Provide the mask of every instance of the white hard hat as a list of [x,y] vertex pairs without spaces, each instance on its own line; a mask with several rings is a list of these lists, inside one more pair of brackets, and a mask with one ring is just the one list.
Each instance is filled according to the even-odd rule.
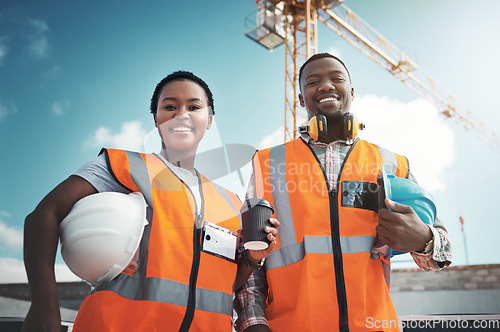
[[146,209],[147,205],[141,193],[135,192],[128,194],[112,192],[105,192],[87,196],[75,203],[71,211],[60,224],[61,253],[64,260],[72,272],[95,287],[102,282],[111,280],[124,270],[131,261],[139,246],[144,228],[148,223],[146,219]]

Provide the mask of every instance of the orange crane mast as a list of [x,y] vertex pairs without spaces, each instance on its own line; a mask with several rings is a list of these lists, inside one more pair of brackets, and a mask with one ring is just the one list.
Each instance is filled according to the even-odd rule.
[[343,0],[257,0],[257,16],[254,12],[245,19],[245,35],[270,50],[285,43],[285,91],[284,138],[285,142],[298,136],[298,126],[307,121],[306,111],[298,106],[297,96],[299,92],[298,81],[298,70],[304,61],[317,52],[318,32],[317,34],[318,21],[336,33],[419,95],[433,103],[443,116],[452,120],[475,135],[496,152],[500,154],[500,143],[495,132],[489,129],[484,122],[477,120],[470,110],[458,104],[454,96],[438,85],[436,81],[413,61],[352,11],[343,4]]

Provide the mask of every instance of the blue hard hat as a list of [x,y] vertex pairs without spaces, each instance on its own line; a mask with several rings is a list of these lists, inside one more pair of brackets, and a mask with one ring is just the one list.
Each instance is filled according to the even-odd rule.
[[[432,196],[416,183],[408,179],[397,177],[383,172],[385,196],[391,200],[401,204],[407,205],[412,207],[422,221],[423,222],[428,225],[432,225],[436,219],[437,209]],[[392,255],[404,254],[404,252],[393,250]]]

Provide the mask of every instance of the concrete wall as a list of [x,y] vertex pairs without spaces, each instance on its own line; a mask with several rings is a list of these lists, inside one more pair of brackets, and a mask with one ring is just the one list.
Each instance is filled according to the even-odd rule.
[[[65,308],[78,310],[85,297],[90,294],[91,288],[86,282],[66,282],[66,283],[57,283],[60,306]],[[18,284],[0,284],[0,297],[9,298],[26,301],[30,302],[30,293],[28,284],[24,283],[20,283]]]
[[440,314],[500,314],[500,265],[474,265],[468,266],[449,267],[441,271],[433,272],[425,272],[418,269],[411,269],[393,270],[391,276],[391,294],[398,316]]
[[418,291],[413,291],[395,292],[391,294],[398,316],[421,315],[458,314],[500,314],[500,289],[488,290],[465,290],[431,291],[424,292]]
[[[11,298],[0,297],[0,317],[15,317],[24,318],[29,310],[30,302]],[[73,322],[76,317],[78,311],[73,309],[68,309],[61,306],[61,319],[64,321]],[[0,331],[2,331],[2,325],[0,325]]]

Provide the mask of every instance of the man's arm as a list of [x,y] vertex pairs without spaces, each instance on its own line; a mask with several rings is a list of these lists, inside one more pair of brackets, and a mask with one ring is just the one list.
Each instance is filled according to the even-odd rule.
[[82,198],[98,192],[89,182],[78,176],[71,176],[50,192],[39,204],[32,213],[26,217],[24,229],[24,259],[31,295],[31,305],[22,328],[22,332],[33,331],[61,331],[61,321],[54,267],[59,237],[59,224],[69,212],[75,203]]
[[[435,270],[439,270],[451,264],[452,258],[452,253],[451,244],[449,240],[447,231],[440,219],[437,217],[432,226],[428,226],[432,234],[433,243],[432,248],[428,251],[410,251],[410,253],[418,267],[426,271]],[[413,173],[409,172],[408,179],[418,184],[418,182]]]
[[[379,224],[375,227],[381,241],[393,249],[404,252],[410,252],[416,263],[419,267],[425,270],[438,270],[450,265],[452,256],[450,243],[448,239],[447,232],[441,222],[437,218],[433,226],[429,226],[423,223],[413,209],[409,206],[394,202],[390,200],[386,199],[386,206],[393,211],[382,209],[379,212]],[[434,242],[433,247],[429,252],[424,252],[426,245],[431,239]]]
[[237,331],[241,332],[242,331],[247,332],[270,331],[265,314],[266,304],[268,293],[268,286],[265,273],[263,270],[254,270],[244,285],[240,288],[236,290],[234,301],[234,309],[238,316],[236,323]]
[[451,244],[449,240],[447,231],[440,219],[437,217],[431,229],[433,233],[433,247],[427,252],[412,252],[410,253],[417,265],[422,269],[426,271],[439,270],[451,264],[452,258],[452,253]]
[[[233,307],[238,316],[236,322],[236,330],[239,332],[267,332],[271,331],[268,326],[267,320],[265,316],[265,310],[267,306],[268,287],[266,275],[263,269],[254,270],[246,282],[242,287],[236,289],[233,303]],[[248,186],[245,199],[249,199],[257,197],[256,181],[254,172],[252,172]]]
[[276,238],[278,234],[279,221],[274,218],[270,218],[269,221],[274,227],[266,226],[265,230],[268,234],[267,233],[267,238],[270,243],[268,248],[260,250],[249,250],[245,255],[241,255],[238,263],[237,272],[233,288],[235,290],[241,287],[246,281],[255,268],[250,265],[253,263],[253,265],[258,265],[261,261],[263,259],[267,258],[276,245]]
[[423,223],[412,207],[392,201],[386,198],[385,203],[387,207],[379,210],[379,224],[375,227],[381,241],[393,249],[403,252],[418,251],[422,251],[426,248],[426,243],[432,239],[433,234],[429,226]]

